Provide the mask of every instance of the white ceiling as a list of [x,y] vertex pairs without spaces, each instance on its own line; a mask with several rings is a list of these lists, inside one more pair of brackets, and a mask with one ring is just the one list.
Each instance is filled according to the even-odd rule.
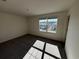
[[57,12],[67,10],[71,7],[74,1],[75,0],[8,0],[4,2],[1,0],[0,1],[0,11],[11,13],[23,15],[29,16],[27,15],[36,15],[49,13],[53,12]]

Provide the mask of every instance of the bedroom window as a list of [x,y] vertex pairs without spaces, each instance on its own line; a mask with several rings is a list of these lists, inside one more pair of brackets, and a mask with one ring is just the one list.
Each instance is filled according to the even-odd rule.
[[52,17],[47,19],[46,18],[40,19],[39,22],[39,30],[43,32],[44,32],[56,33],[57,28],[57,24],[58,18],[56,17]]
[[40,31],[46,32],[47,26],[47,19],[41,19],[43,20],[39,20]]

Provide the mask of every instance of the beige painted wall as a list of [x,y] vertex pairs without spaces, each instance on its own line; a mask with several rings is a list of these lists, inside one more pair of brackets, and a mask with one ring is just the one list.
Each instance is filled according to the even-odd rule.
[[[36,16],[32,16],[28,18],[28,24],[29,30],[27,31],[31,34],[32,34],[44,37],[57,40],[62,41],[64,42],[65,40],[66,32],[68,21],[67,12],[57,12],[59,13],[54,13],[43,15]],[[57,33],[50,33],[40,32],[39,29],[39,18],[42,16],[47,16],[45,17],[54,16],[58,17],[58,24],[57,29]]]
[[70,11],[70,16],[71,14],[70,19],[68,30],[66,42],[66,47],[65,45],[66,52],[68,59],[79,59],[79,0],[77,0],[77,1]]
[[25,17],[15,15],[3,13],[0,13],[0,42],[6,41],[20,36],[26,34],[27,34],[27,21]]

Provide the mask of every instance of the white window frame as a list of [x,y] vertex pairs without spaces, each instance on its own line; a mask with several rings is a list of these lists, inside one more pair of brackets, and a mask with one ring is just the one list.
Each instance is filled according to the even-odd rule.
[[[56,30],[56,31],[49,31],[47,30],[48,26],[48,20],[49,18],[45,18],[46,21],[47,19],[46,25],[47,23],[46,27],[46,31],[40,31],[40,22],[39,25],[39,31],[41,32],[52,33],[57,33],[57,29],[58,22],[58,18],[57,17],[55,18],[50,18],[52,19],[57,19]],[[44,19],[39,19],[39,21],[42,20]]]

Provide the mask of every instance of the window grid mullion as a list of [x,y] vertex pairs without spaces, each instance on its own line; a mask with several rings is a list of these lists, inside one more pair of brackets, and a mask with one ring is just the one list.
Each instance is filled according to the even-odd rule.
[[48,32],[48,29],[47,31],[48,27],[48,17],[47,19],[46,28],[46,32]]

